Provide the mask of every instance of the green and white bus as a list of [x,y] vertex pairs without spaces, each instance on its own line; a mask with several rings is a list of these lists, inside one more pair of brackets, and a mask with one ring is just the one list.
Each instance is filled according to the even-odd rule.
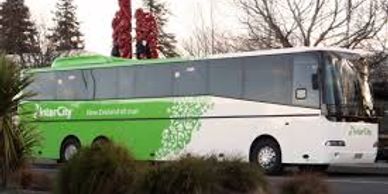
[[98,56],[88,56],[57,59],[50,68],[31,70],[34,80],[29,89],[38,94],[22,104],[23,109],[33,111],[33,122],[43,137],[41,144],[36,150],[38,157],[66,161],[82,146],[87,146],[107,141],[113,141],[128,147],[137,159],[159,161],[173,160],[184,155],[215,155],[221,157],[240,157],[246,161],[257,163],[268,172],[279,172],[284,165],[329,165],[335,163],[373,163],[377,154],[378,125],[371,120],[369,112],[371,101],[368,85],[363,82],[352,61],[362,57],[360,53],[350,50],[323,48],[294,48],[243,53],[233,55],[215,56],[204,59],[180,60],[128,60]]

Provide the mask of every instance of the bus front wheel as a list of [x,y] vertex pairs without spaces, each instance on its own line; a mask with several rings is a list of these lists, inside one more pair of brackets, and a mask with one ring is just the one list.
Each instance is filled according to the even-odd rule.
[[262,139],[255,143],[255,144],[252,150],[251,155],[252,161],[260,166],[266,174],[279,174],[282,170],[281,157],[281,153],[279,145],[274,141],[271,139]]
[[73,156],[78,152],[81,146],[80,142],[76,138],[72,137],[65,139],[63,143],[62,143],[60,155],[60,162],[68,162],[71,158]]

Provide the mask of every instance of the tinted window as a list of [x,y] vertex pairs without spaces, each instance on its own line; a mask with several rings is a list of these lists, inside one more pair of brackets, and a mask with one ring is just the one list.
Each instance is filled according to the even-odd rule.
[[[293,58],[294,63],[293,90],[294,95],[293,96],[293,104],[305,106],[310,107],[319,107],[320,100],[319,95],[319,89],[313,89],[313,85],[312,78],[313,75],[318,73],[318,65],[317,56],[310,54],[300,55],[295,55]],[[301,89],[306,90],[306,98],[302,99],[298,99],[295,93]]]
[[286,56],[261,56],[259,57],[251,57],[244,59],[244,98],[254,100],[266,102],[270,102],[284,104],[291,104],[292,100],[291,98],[292,84],[292,61],[290,57]]
[[97,99],[113,99],[118,97],[118,70],[115,68],[111,68],[107,69],[96,69],[91,71],[95,85],[94,97]]
[[121,98],[131,98],[135,96],[135,68],[131,67],[120,67],[122,68],[118,68],[118,79],[119,77],[118,86],[118,92],[119,90],[118,97]]
[[55,73],[49,72],[45,73],[35,73],[33,76],[33,81],[28,88],[27,91],[31,92],[35,94],[31,99],[38,100],[55,100],[57,95],[56,92],[57,92],[56,87],[56,78]]
[[73,70],[75,71],[70,71],[56,72],[57,95],[57,100],[76,100],[89,99],[90,89],[92,89],[88,87],[88,82],[87,73],[80,70]]
[[211,95],[230,97],[241,98],[242,94],[242,79],[243,75],[242,66],[242,60],[238,59],[224,59],[218,60],[213,61],[209,68],[210,73],[209,74],[209,87]]
[[206,62],[202,61],[194,61],[190,62],[180,65],[176,65],[173,67],[174,71],[173,73],[174,81],[174,96],[199,95],[206,94],[208,93],[207,81],[208,77],[208,72]]
[[172,96],[172,77],[171,66],[167,65],[158,65],[160,66],[154,65],[156,66],[137,66],[135,71],[136,75],[135,84],[135,93],[136,97],[151,97]]

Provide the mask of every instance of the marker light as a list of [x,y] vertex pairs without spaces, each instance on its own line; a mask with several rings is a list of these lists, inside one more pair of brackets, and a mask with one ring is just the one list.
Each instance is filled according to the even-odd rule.
[[329,140],[331,141],[327,141],[325,144],[325,146],[336,147],[345,147],[346,145],[345,141],[339,140]]

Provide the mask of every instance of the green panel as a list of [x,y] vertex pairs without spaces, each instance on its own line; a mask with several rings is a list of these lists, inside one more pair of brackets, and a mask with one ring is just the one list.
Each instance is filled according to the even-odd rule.
[[148,160],[153,159],[150,154],[156,152],[161,146],[161,137],[163,130],[169,126],[170,120],[162,120],[142,121],[100,121],[90,122],[86,121],[82,122],[58,122],[54,123],[46,122],[38,124],[43,138],[41,145],[36,151],[40,151],[42,153],[38,157],[53,159],[59,159],[59,152],[61,143],[65,137],[72,135],[76,136],[81,142],[82,146],[90,145],[96,137],[105,136],[117,143],[122,144],[130,150],[137,159],[144,160]]
[[178,58],[160,59],[153,59],[143,60],[127,59],[111,57],[102,56],[98,55],[94,55],[92,56],[79,56],[75,57],[57,58],[53,63],[51,68],[32,69],[27,72],[33,73],[38,72],[59,71],[63,70],[86,69],[102,68],[117,67],[123,66],[142,65],[168,65],[172,63],[181,62],[187,62],[191,60],[187,59]]
[[190,97],[188,98],[177,98],[134,100],[87,101],[79,102],[66,101],[46,102],[31,101],[22,103],[21,108],[22,112],[27,112],[32,113],[32,118],[22,118],[26,120],[32,119],[34,124],[41,133],[42,139],[40,146],[36,148],[37,157],[52,159],[58,159],[62,141],[70,135],[75,136],[80,140],[82,146],[91,145],[94,139],[100,136],[104,136],[114,141],[127,147],[134,154],[135,158],[142,160],[162,159],[172,154],[177,154],[187,146],[190,142],[194,131],[199,130],[201,125],[199,117],[205,114],[211,107],[207,97]]
[[75,102],[68,101],[46,102],[26,102],[22,104],[22,110],[33,113],[33,121],[40,132],[43,139],[40,146],[35,152],[41,152],[40,157],[58,159],[60,147],[62,140],[71,134],[80,139],[82,145],[90,145],[94,139],[100,136],[105,136],[119,143],[126,145],[134,154],[138,159],[150,159],[150,154],[156,152],[161,145],[161,135],[164,129],[168,128],[170,122],[169,117],[168,108],[172,106],[172,102],[159,100],[129,100],[125,101],[121,100],[113,101],[97,101]]
[[169,114],[166,109],[171,106],[173,103],[167,100],[163,101],[157,100],[113,100],[109,101],[49,101],[43,102],[37,101],[27,102],[23,104],[24,110],[33,111],[34,120],[41,121],[51,121],[74,120],[83,120],[120,119],[164,118],[168,118]]
[[121,58],[110,57],[106,57],[101,55],[93,55],[89,56],[85,56],[71,57],[58,58],[53,62],[52,67],[53,68],[68,68],[86,65],[97,64],[117,63],[122,62],[128,61],[128,60]]

